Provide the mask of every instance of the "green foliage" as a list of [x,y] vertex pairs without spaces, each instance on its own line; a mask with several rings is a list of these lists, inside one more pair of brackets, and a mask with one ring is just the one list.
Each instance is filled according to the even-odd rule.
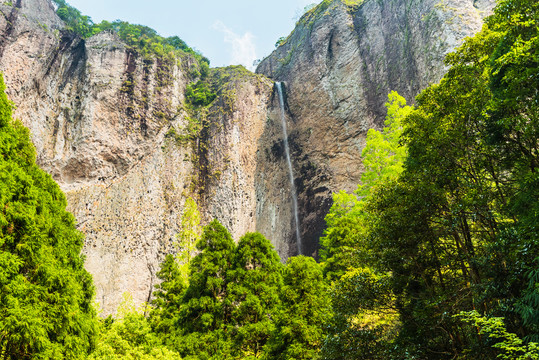
[[363,5],[364,0],[342,0],[343,3],[349,7],[354,10],[358,8],[362,3]]
[[[428,88],[418,96],[416,110],[403,109],[399,116],[405,118],[392,134],[370,132],[363,158],[366,170],[356,199],[349,195],[339,194],[328,217],[328,228],[324,242],[327,274],[335,278],[333,303],[341,305],[335,308],[336,325],[348,323],[338,317],[348,302],[361,310],[350,323],[339,330],[333,358],[346,358],[346,351],[363,348],[362,356],[352,352],[349,358],[367,357],[443,359],[462,358],[470,354],[473,359],[493,358],[489,349],[451,316],[464,310],[480,309],[485,316],[503,316],[507,333],[493,327],[487,329],[503,339],[499,346],[507,358],[515,358],[535,349],[525,348],[526,342],[536,338],[539,324],[536,308],[539,303],[537,260],[539,256],[537,225],[539,204],[538,149],[539,111],[537,35],[538,2],[529,0],[504,0],[499,3],[484,29],[447,57],[448,72],[441,82]],[[393,307],[398,315],[398,322],[380,332],[376,327],[361,326],[359,330],[372,329],[373,333],[355,331],[369,309],[369,299],[382,300],[378,308]],[[335,260],[343,248],[348,268],[367,267],[375,278],[386,279],[381,283],[366,280],[352,281],[355,277]],[[374,284],[383,285],[385,297],[379,295],[380,288]],[[378,342],[386,336],[389,342]],[[476,325],[487,326],[475,319]]]
[[189,84],[188,83],[185,94],[187,102],[192,105],[197,106],[205,107],[212,103],[216,97],[216,93],[212,92],[207,83],[203,81],[199,81],[195,83]]
[[[477,333],[477,342],[490,342],[495,341],[492,347],[498,350],[497,358],[505,360],[526,360],[539,359],[539,344],[532,342],[526,343],[515,334],[507,331],[503,319],[499,317],[488,318],[480,315],[477,311],[471,311],[469,312],[462,312],[457,315],[463,321],[472,325]],[[482,335],[488,336],[484,341]],[[480,353],[474,356],[481,356]]]
[[323,232],[325,236],[320,239],[322,247],[320,254],[324,265],[324,272],[328,279],[333,280],[337,279],[345,273],[350,268],[355,266],[361,262],[361,257],[366,253],[358,249],[358,245],[366,235],[365,219],[365,214],[362,210],[364,202],[358,199],[355,194],[349,194],[342,191],[333,195],[333,204],[329,212],[326,216],[327,229]]
[[[497,62],[501,49],[508,46],[508,33],[530,34],[514,20],[529,16],[538,9],[534,1],[504,1],[499,4],[487,27],[446,59],[451,68],[440,84],[431,87],[418,96],[418,109],[407,117],[405,138],[409,151],[405,172],[396,185],[387,189],[374,206],[381,216],[375,234],[380,242],[381,255],[395,275],[395,293],[403,293],[401,313],[409,343],[421,342],[425,350],[433,352],[445,348],[448,353],[457,353],[468,346],[465,341],[451,343],[448,337],[459,338],[460,330],[447,315],[455,312],[455,293],[459,293],[460,310],[479,306],[490,314],[502,314],[510,324],[522,323],[513,309],[525,286],[522,275],[528,267],[533,266],[538,252],[536,245],[536,231],[524,225],[530,220],[529,209],[536,203],[533,189],[526,189],[527,212],[521,214],[511,205],[523,198],[519,190],[523,172],[527,181],[534,170],[534,156],[520,150],[527,148],[525,137],[532,136],[535,145],[537,137],[528,133],[537,123],[536,94],[528,94],[526,81],[519,77],[505,78],[504,95],[509,87],[519,89],[522,101],[517,110],[507,108],[508,101],[497,93]],[[413,323],[442,324],[442,332],[426,332]],[[497,127],[503,123],[508,126],[501,133]],[[529,67],[537,68],[532,61],[525,60]],[[508,12],[524,10],[526,15]],[[526,130],[519,134],[521,127],[526,122]],[[528,53],[520,53],[520,57],[529,58]],[[529,332],[521,329],[523,336]],[[405,302],[405,298],[416,299]],[[500,114],[499,107],[505,108]]]
[[80,254],[83,243],[83,235],[76,230],[73,216],[66,211],[66,199],[57,184],[35,164],[35,150],[30,141],[28,130],[19,122],[11,119],[11,104],[7,99],[3,79],[0,75],[0,210],[0,311],[0,356],[4,359],[83,359],[93,346],[96,334],[95,312],[92,307],[92,299],[94,292],[91,275],[83,268],[83,259]]
[[349,317],[357,315],[358,309],[375,310],[386,307],[390,310],[389,306],[394,299],[391,293],[390,278],[389,274],[377,274],[372,269],[366,268],[356,268],[345,273],[333,287],[332,300],[333,305],[339,313]]
[[161,339],[171,348],[179,351],[185,359],[217,359],[230,358],[253,359],[257,358],[274,359],[312,359],[317,357],[325,333],[324,329],[329,316],[328,291],[321,268],[312,258],[302,257],[290,259],[285,268],[281,263],[279,257],[270,242],[259,233],[249,233],[243,236],[236,247],[225,228],[215,220],[205,227],[201,238],[197,245],[199,252],[191,262],[189,283],[187,289],[175,257],[167,256],[158,275],[163,282],[159,285],[150,319],[153,328]]
[[105,20],[96,25],[89,16],[82,15],[80,11],[70,5],[64,0],[52,0],[57,6],[56,14],[66,23],[68,29],[78,34],[83,38],[87,38],[103,31],[113,31],[129,46],[137,50],[144,56],[155,55],[159,57],[171,56],[177,52],[192,54],[199,62],[202,68],[207,68],[209,65],[209,60],[201,54],[191,48],[182,40],[176,36],[165,38],[161,36],[154,30],[146,26],[131,24],[127,22],[119,20],[111,22]]
[[86,38],[94,34],[94,24],[90,17],[82,15],[80,11],[75,8],[71,6],[64,0],[52,0],[57,6],[57,15],[65,22],[69,29],[79,34],[81,37]]
[[400,140],[403,130],[402,121],[412,110],[396,92],[390,92],[386,106],[388,111],[383,131],[369,130],[362,156],[365,169],[358,190],[353,194],[341,192],[334,195],[334,202],[326,218],[327,228],[321,242],[322,246],[321,257],[324,262],[324,270],[328,279],[334,281],[331,296],[333,306],[329,323],[329,332],[322,349],[323,359],[390,359],[389,349],[393,348],[398,324],[390,278],[386,267],[381,264],[377,244],[372,242],[371,233],[376,220],[369,208],[377,189],[397,179],[403,171],[407,150]]
[[146,26],[133,24],[123,21],[117,20],[112,22],[104,21],[98,24],[93,25],[92,30],[92,35],[96,34],[103,31],[113,31],[128,45],[137,50],[144,56],[146,56],[154,54],[161,57],[173,54],[177,51],[194,55],[201,63],[209,64],[209,60],[186,45],[185,42],[176,36],[166,38],[162,37],[153,29]]
[[319,18],[327,14],[328,9],[333,2],[332,0],[324,0],[314,7],[309,5],[304,8],[304,12],[301,16],[299,20],[297,21],[296,26],[301,25],[306,25],[311,29],[315,21]]
[[279,304],[279,291],[282,285],[282,266],[278,255],[269,241],[259,233],[248,233],[241,238],[235,251],[233,265],[227,274],[228,282],[226,301],[231,310],[231,317],[228,330],[232,345],[232,355],[244,359],[250,359],[259,358],[265,345],[274,329],[274,323],[272,318]]
[[159,334],[167,334],[174,333],[178,334],[176,327],[178,322],[180,322],[180,312],[184,299],[185,292],[189,284],[189,267],[196,251],[196,244],[201,239],[200,216],[196,203],[191,197],[186,200],[183,214],[181,220],[181,228],[180,232],[177,236],[177,242],[175,246],[178,250],[176,257],[168,254],[162,264],[157,276],[162,282],[156,286],[156,291],[153,293],[155,298],[152,303],[154,306],[150,314],[150,321],[154,330]]
[[389,93],[388,98],[388,102],[386,102],[387,114],[384,128],[381,132],[374,129],[369,129],[366,140],[366,145],[362,152],[362,156],[363,164],[365,169],[362,175],[362,184],[357,191],[360,197],[368,196],[370,189],[378,184],[397,179],[404,169],[404,162],[407,152],[406,147],[400,142],[403,130],[402,121],[411,112],[412,108],[406,105],[406,100],[394,91]]
[[200,359],[218,358],[226,356],[229,351],[225,330],[225,326],[230,322],[231,310],[226,301],[228,280],[227,273],[230,269],[233,261],[235,245],[229,233],[218,221],[214,220],[204,228],[202,236],[196,247],[201,252],[191,261],[189,285],[183,298],[175,335],[178,335],[171,345],[178,349],[182,355],[188,359],[196,357]]
[[157,273],[157,277],[161,280],[160,284],[156,285],[156,289],[153,294],[155,299],[151,302],[154,307],[150,313],[150,323],[157,334],[168,334],[176,332],[176,325],[179,320],[179,315],[183,300],[183,297],[188,283],[185,278],[185,275],[174,256],[168,254],[160,267],[160,271]]
[[331,294],[332,309],[328,329],[329,333],[324,342],[322,349],[322,359],[386,359],[391,358],[390,354],[398,328],[398,318],[395,310],[389,274],[378,274],[368,268],[358,268],[349,271],[337,280],[333,287]]
[[348,194],[344,192],[334,194],[332,207],[326,217],[327,229],[320,241],[322,246],[321,257],[324,262],[326,275],[331,279],[336,279],[348,269],[369,260],[372,252],[368,246],[359,247],[368,234],[369,215],[365,208],[371,193],[371,189],[398,177],[403,170],[403,165],[406,154],[406,147],[399,142],[403,130],[401,121],[410,113],[411,109],[403,98],[395,92],[390,92],[386,106],[388,111],[383,132],[372,129],[368,131],[365,148],[362,152],[363,161],[365,169],[362,178],[362,182],[355,194]]
[[328,288],[324,280],[321,267],[312,258],[300,256],[288,258],[283,278],[284,282],[280,292],[282,302],[280,311],[276,317],[276,329],[265,350],[265,359],[284,359],[288,360],[305,359],[317,359],[325,334],[325,329],[330,313]]
[[124,298],[119,308],[118,313],[119,318],[115,319],[109,317],[100,321],[100,336],[96,348],[88,358],[88,360],[98,360],[102,359],[113,360],[169,360],[181,360],[181,357],[176,353],[163,346],[160,340],[152,330],[148,321],[143,314],[142,309],[136,309],[132,297],[128,294],[124,294]]
[[196,251],[196,245],[201,237],[202,230],[200,224],[201,217],[196,203],[192,198],[188,198],[185,202],[184,211],[181,218],[181,227],[180,232],[177,236],[177,243],[175,244],[178,249],[177,260],[179,263],[179,270],[187,285],[188,281],[188,271],[190,263]]
[[287,42],[287,37],[281,37],[276,41],[275,46],[276,48],[282,45]]
[[524,290],[522,296],[516,305],[516,310],[522,318],[524,325],[530,329],[529,334],[524,339],[537,342],[539,341],[539,269],[536,265],[535,268],[530,269],[527,274],[528,284]]

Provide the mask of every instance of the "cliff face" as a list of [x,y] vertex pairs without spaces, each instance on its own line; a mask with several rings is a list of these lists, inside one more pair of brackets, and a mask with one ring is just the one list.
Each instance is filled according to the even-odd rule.
[[323,220],[331,205],[331,193],[343,189],[349,191],[355,190],[362,174],[361,154],[368,129],[382,127],[385,114],[384,104],[390,91],[396,90],[411,103],[420,90],[441,78],[445,71],[443,60],[446,54],[459,45],[464,38],[480,30],[483,17],[490,13],[495,4],[494,0],[475,1],[471,0],[387,0],[381,1],[327,0],[301,18],[292,34],[268,57],[261,62],[256,71],[278,81],[283,81],[286,85],[288,113],[290,120],[290,139],[293,144],[293,159],[299,196],[300,220],[305,253],[311,255],[317,254],[319,238],[324,228]]
[[[255,75],[240,67],[211,70],[208,80],[218,96],[209,108],[188,114],[184,95],[187,84],[197,80],[199,63],[188,54],[177,58],[143,57],[120,41],[114,33],[104,32],[85,40],[66,30],[48,0],[21,0],[0,5],[0,71],[4,71],[9,97],[17,107],[15,114],[30,128],[41,168],[49,172],[65,191],[72,211],[86,237],[86,267],[93,275],[99,301],[105,314],[114,312],[123,292],[130,291],[137,302],[149,301],[160,262],[173,247],[186,197],[195,197],[205,223],[216,217],[227,227],[237,241],[247,231],[260,231],[271,240],[283,258],[298,254],[279,106],[272,81],[263,75]],[[384,115],[383,104],[389,90],[396,90],[411,100],[426,84],[438,80],[443,73],[442,56],[480,28],[482,15],[491,8],[493,1],[451,0],[368,0],[360,5],[328,0],[302,18],[288,40],[259,65],[258,72],[285,83],[286,118],[299,199],[301,233],[304,240],[303,253],[315,256],[333,191],[354,189],[361,175],[360,155],[367,129],[380,126]],[[192,142],[182,140],[193,117],[208,124]]]
[[143,58],[123,44],[114,34],[106,32],[84,40],[66,30],[47,0],[21,0],[11,6],[1,4],[0,11],[5,15],[0,19],[1,47],[0,68],[5,74],[9,97],[16,105],[15,115],[31,130],[40,166],[51,174],[66,193],[70,210],[87,238],[84,250],[87,269],[93,274],[97,295],[105,314],[114,312],[124,291],[129,291],[138,302],[149,300],[159,266],[165,254],[174,250],[172,245],[179,228],[183,205],[188,196],[196,197],[205,222],[215,217],[227,226],[236,239],[248,231],[256,231],[256,195],[255,182],[259,141],[266,125],[268,104],[272,93],[272,82],[262,77],[237,68],[216,70],[211,74],[218,88],[218,98],[206,113],[210,126],[195,143],[179,141],[172,135],[185,133],[189,117],[185,109],[184,93],[187,84],[196,80],[197,61],[188,55],[173,61],[157,57]]

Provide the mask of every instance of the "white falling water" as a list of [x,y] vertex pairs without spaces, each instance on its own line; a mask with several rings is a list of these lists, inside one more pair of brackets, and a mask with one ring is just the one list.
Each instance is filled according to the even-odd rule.
[[283,134],[283,138],[285,150],[286,158],[288,166],[291,186],[291,192],[293,203],[295,222],[295,227],[297,240],[298,254],[302,255],[302,244],[301,240],[299,220],[298,209],[298,203],[295,185],[294,182],[294,177],[290,154],[288,139],[284,102],[282,86],[282,82],[276,82],[276,87],[278,92],[281,115]]

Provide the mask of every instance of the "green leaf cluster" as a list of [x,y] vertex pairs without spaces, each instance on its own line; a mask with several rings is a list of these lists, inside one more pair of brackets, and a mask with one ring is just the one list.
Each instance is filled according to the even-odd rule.
[[284,359],[288,360],[305,359],[317,359],[326,334],[326,329],[330,316],[329,289],[323,275],[321,266],[311,258],[303,256],[289,258],[284,269],[283,284],[280,290],[280,297],[281,305],[275,317],[275,332],[269,339],[265,352],[265,359]]
[[97,331],[96,315],[92,305],[94,290],[91,276],[83,267],[84,260],[80,253],[83,245],[83,235],[76,230],[73,216],[66,211],[66,198],[54,180],[35,164],[35,150],[30,141],[28,130],[18,121],[12,120],[11,105],[4,92],[5,86],[0,75],[0,357],[4,359],[83,359],[93,348]]
[[[439,84],[432,85],[419,95],[415,109],[405,109],[399,101],[392,100],[401,125],[393,126],[389,123],[383,132],[370,132],[364,154],[365,174],[356,195],[338,194],[327,219],[328,227],[323,243],[326,274],[334,281],[332,296],[335,318],[332,342],[326,342],[324,352],[335,358],[417,358],[440,359],[469,358],[479,359],[532,357],[539,327],[539,279],[537,268],[539,253],[537,228],[539,203],[537,167],[539,159],[539,75],[538,32],[539,3],[531,0],[502,0],[487,20],[484,29],[447,57],[449,70]],[[500,325],[503,317],[505,334],[498,328],[488,328],[489,332],[499,332],[487,342],[480,341],[452,315],[475,309]],[[383,323],[391,324],[390,317],[381,317],[370,327],[364,321],[374,309],[377,317],[392,311],[397,317],[392,326],[384,328]],[[344,312],[352,303],[359,311]],[[486,325],[473,318],[478,327]]]
[[389,181],[396,179],[402,173],[407,152],[406,147],[400,141],[403,130],[402,121],[411,112],[411,107],[407,106],[405,99],[395,92],[390,92],[386,106],[388,110],[384,129],[380,131],[371,128],[367,133],[366,144],[362,152],[364,171],[362,177],[362,182],[354,194],[349,194],[342,191],[334,195],[332,207],[326,217],[327,228],[325,232],[325,236],[321,238],[321,258],[324,263],[324,269],[326,276],[330,279],[336,279],[343,275],[348,269],[366,262],[374,261],[372,252],[369,246],[361,246],[369,231],[370,215],[365,208],[371,197],[372,190]]
[[407,148],[401,141],[404,120],[412,110],[403,98],[395,92],[391,92],[388,96],[385,127],[381,132],[371,128],[367,134],[366,145],[362,152],[364,170],[361,183],[355,193],[351,194],[340,192],[334,195],[332,208],[326,217],[327,227],[325,234],[321,239],[322,248],[321,253],[325,276],[332,284],[330,295],[332,306],[328,323],[328,334],[322,347],[323,359],[386,359],[390,357],[389,349],[394,347],[398,324],[389,270],[381,265],[379,254],[370,239],[375,215],[368,210],[375,193],[386,184],[398,179],[404,169],[404,163],[407,153]]
[[163,264],[159,276],[163,281],[159,286],[159,291],[151,317],[154,329],[171,349],[175,349],[186,359],[260,358],[275,359],[302,359],[313,358],[318,353],[323,336],[328,307],[326,299],[327,292],[321,269],[312,258],[290,258],[287,266],[283,266],[271,243],[259,233],[245,234],[236,245],[227,230],[215,220],[205,227],[197,246],[198,254],[191,260],[188,286],[182,281],[177,261],[170,255]]
[[473,326],[477,342],[483,342],[490,343],[493,347],[501,350],[500,354],[496,357],[504,360],[533,360],[539,359],[539,344],[534,342],[526,343],[515,334],[508,332],[504,323],[504,319],[500,317],[493,317],[489,318],[481,315],[475,311],[463,312],[456,315],[461,320]]
[[142,309],[137,309],[130,294],[126,293],[123,300],[118,309],[118,316],[115,320],[110,316],[100,321],[100,335],[95,349],[87,359],[90,360],[98,360],[102,359],[115,360],[181,360],[179,354],[169,349],[163,345],[160,339],[151,328],[150,323],[143,313]]
[[185,94],[187,102],[192,105],[195,106],[205,107],[212,103],[215,98],[216,98],[216,94],[212,91],[206,82],[199,80],[198,82],[189,84],[187,85]]

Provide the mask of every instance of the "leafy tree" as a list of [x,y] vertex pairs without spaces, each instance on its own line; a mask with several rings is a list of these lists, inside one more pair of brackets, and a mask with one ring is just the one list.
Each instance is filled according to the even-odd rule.
[[56,13],[66,24],[69,29],[79,34],[84,38],[88,37],[94,34],[94,24],[90,17],[82,15],[80,11],[75,8],[71,6],[64,0],[52,0],[57,5],[57,9]]
[[232,267],[227,274],[228,281],[226,303],[230,310],[230,322],[227,330],[230,337],[234,356],[244,359],[260,358],[264,346],[268,340],[274,328],[273,317],[279,304],[279,290],[282,284],[282,266],[278,255],[269,241],[262,235],[258,233],[248,233],[241,238],[236,248]]
[[[405,117],[402,139],[408,150],[404,168],[399,177],[375,188],[365,209],[370,215],[369,245],[378,260],[375,264],[380,271],[391,271],[391,286],[401,325],[397,342],[401,351],[423,358],[436,359],[453,358],[470,348],[473,342],[451,315],[463,310],[476,308],[489,315],[503,316],[510,331],[517,331],[520,336],[532,335],[534,312],[528,312],[535,300],[533,280],[528,287],[522,275],[528,271],[532,274],[537,253],[534,207],[538,204],[534,185],[535,153],[531,149],[537,146],[537,138],[534,134],[537,122],[536,87],[529,91],[529,82],[538,83],[530,74],[536,74],[535,53],[526,50],[533,46],[536,34],[537,3],[532,1],[505,0],[500,3],[484,29],[446,59],[450,69],[441,82],[426,89],[417,99],[417,108]],[[511,73],[513,66],[519,74]]]
[[82,15],[79,10],[71,6],[64,0],[53,0],[57,7],[56,13],[66,24],[68,29],[76,33],[80,36],[85,39],[104,31],[113,31],[129,46],[137,50],[144,56],[156,55],[160,57],[170,57],[176,52],[187,53],[193,55],[198,61],[203,70],[209,68],[209,59],[205,57],[197,51],[187,46],[185,42],[176,36],[165,38],[159,35],[155,30],[143,25],[135,25],[124,21],[118,20],[111,22],[104,20],[96,25],[89,16]]
[[[489,104],[487,122],[487,141],[493,148],[499,159],[502,175],[495,181],[503,196],[504,213],[511,221],[501,225],[501,240],[505,240],[499,247],[509,247],[515,255],[508,263],[522,274],[526,272],[528,281],[521,298],[517,305],[517,312],[528,329],[525,339],[539,341],[539,315],[537,311],[539,300],[537,265],[537,259],[539,255],[537,239],[537,225],[539,221],[539,176],[537,171],[539,163],[538,143],[539,133],[539,79],[537,75],[539,71],[539,55],[537,51],[539,43],[539,4],[534,1],[500,1],[493,16],[488,19],[487,23],[492,32],[499,35],[495,50],[490,55],[487,71],[489,72],[488,84],[493,96]],[[505,320],[511,323],[511,314],[504,313]]]
[[325,336],[325,330],[330,312],[329,290],[324,279],[321,266],[309,257],[299,256],[288,259],[284,273],[283,285],[280,291],[281,297],[281,310],[276,317],[276,328],[265,350],[265,359],[313,359],[317,358]]
[[358,199],[356,194],[350,194],[342,191],[333,195],[333,204],[325,219],[327,224],[327,228],[324,232],[324,236],[320,240],[322,247],[320,253],[324,266],[324,271],[325,275],[329,280],[333,280],[337,279],[345,273],[348,269],[353,267],[360,263],[363,253],[358,249],[358,245],[362,240],[366,234],[365,219],[365,214],[362,210],[364,203]]
[[180,355],[164,347],[157,335],[152,331],[148,320],[144,317],[142,309],[137,309],[130,294],[126,293],[123,300],[118,309],[118,317],[116,320],[109,317],[100,321],[101,326],[99,339],[96,348],[88,358],[88,360],[96,360],[100,359],[115,360],[128,360],[132,359],[143,360],[181,360]]
[[330,297],[332,306],[331,317],[328,322],[328,334],[322,346],[322,359],[391,359],[390,350],[394,347],[393,343],[398,329],[398,319],[394,306],[389,274],[379,274],[368,268],[356,268],[347,272],[335,282]]
[[0,209],[0,321],[0,356],[4,359],[75,359],[84,358],[94,345],[96,333],[96,317],[91,303],[94,292],[91,275],[83,268],[84,259],[80,254],[83,243],[83,235],[76,230],[73,216],[66,211],[66,199],[57,184],[35,164],[35,150],[29,139],[29,132],[20,121],[12,121],[12,106],[4,93],[5,87],[0,75]]
[[176,245],[179,249],[177,256],[180,270],[186,283],[188,282],[188,273],[189,265],[196,251],[196,244],[200,239],[202,230],[200,224],[200,215],[196,203],[191,197],[186,200],[184,211],[181,220],[181,228],[180,232],[177,236],[177,243]]
[[199,106],[203,107],[207,106],[212,103],[216,96],[204,81],[198,81],[198,82],[187,85],[186,91],[185,95],[188,102],[195,106]]
[[[475,342],[481,344],[489,345],[496,350],[497,355],[491,351],[486,351],[485,347],[480,347],[481,351],[470,350],[470,354],[473,354],[475,359],[490,359],[494,356],[500,359],[509,360],[526,360],[539,359],[539,344],[532,342],[526,343],[515,334],[507,331],[503,319],[499,317],[488,318],[480,315],[477,311],[471,311],[469,312],[462,312],[457,315],[463,321],[473,326],[473,330],[476,336]],[[479,349],[479,346],[474,347]]]
[[411,107],[406,106],[406,100],[395,92],[390,92],[386,106],[388,110],[385,123],[385,127],[381,132],[371,128],[367,134],[366,145],[362,153],[365,170],[362,176],[362,182],[354,195],[341,192],[334,195],[332,208],[326,217],[327,227],[325,235],[321,240],[322,247],[321,257],[324,262],[326,275],[331,279],[335,279],[343,275],[347,269],[369,261],[372,255],[369,246],[361,247],[360,244],[364,242],[368,233],[369,215],[365,208],[372,189],[387,181],[396,179],[402,173],[404,160],[406,156],[406,148],[400,141],[403,130],[402,121],[411,112]]
[[[447,58],[449,71],[439,84],[431,86],[418,96],[416,109],[404,115],[403,132],[396,134],[397,144],[405,148],[403,166],[383,163],[380,159],[392,161],[399,157],[391,146],[395,139],[385,142],[380,134],[370,137],[366,149],[373,143],[376,167],[364,153],[366,172],[356,200],[341,195],[331,213],[325,244],[329,255],[325,263],[333,267],[331,260],[338,255],[341,244],[346,244],[351,266],[362,263],[377,276],[391,274],[388,283],[399,318],[398,335],[393,344],[398,353],[387,353],[392,358],[410,357],[436,359],[456,358],[473,348],[478,342],[451,316],[463,310],[476,309],[490,316],[503,316],[507,329],[527,341],[534,339],[539,323],[539,317],[534,309],[538,302],[536,259],[539,255],[537,244],[537,157],[538,101],[537,2],[528,0],[504,0],[499,3],[484,29]],[[358,301],[376,293],[375,289],[340,286],[351,278],[337,267],[342,280],[335,282],[335,290],[344,289],[344,298]],[[378,349],[376,334],[364,344]],[[385,176],[385,168],[395,176]]]
[[[404,172],[398,178],[377,189],[369,204],[368,211],[372,214],[371,245],[377,255],[381,269],[392,273],[392,288],[402,324],[399,339],[400,348],[415,352],[418,357],[447,358],[455,356],[466,346],[455,321],[446,315],[455,312],[455,301],[463,309],[475,306],[486,306],[501,294],[479,295],[487,286],[487,274],[481,265],[486,245],[494,243],[496,238],[495,207],[498,195],[493,191],[492,174],[499,174],[494,154],[481,139],[484,128],[484,110],[490,98],[485,75],[482,51],[492,48],[495,38],[487,34],[480,34],[448,58],[449,63],[454,65],[439,84],[431,86],[417,98],[417,109],[408,115],[405,122],[404,140],[409,150]],[[490,265],[499,259],[490,259]]]
[[208,359],[213,358],[217,359],[225,357],[229,350],[229,345],[225,331],[226,324],[230,323],[231,311],[230,306],[226,303],[228,282],[227,273],[230,269],[233,261],[235,245],[229,233],[217,220],[213,220],[210,224],[204,227],[201,239],[196,246],[200,253],[191,261],[189,286],[183,298],[179,316],[179,321],[176,325],[177,333],[173,334],[170,344],[179,350],[186,359]]
[[362,175],[362,183],[359,187],[358,194],[361,198],[369,195],[371,189],[377,185],[388,181],[397,179],[404,169],[404,163],[407,153],[407,149],[401,141],[401,137],[404,129],[402,122],[411,112],[412,108],[406,105],[406,100],[396,92],[393,91],[388,94],[388,100],[385,105],[387,109],[387,114],[384,128],[381,132],[374,129],[369,129],[366,139],[366,145],[362,152],[362,161],[365,169]]
[[169,334],[174,334],[177,332],[176,325],[179,321],[179,315],[183,302],[183,298],[188,282],[186,281],[184,272],[173,255],[168,254],[160,267],[160,271],[156,275],[162,282],[156,285],[156,290],[153,294],[155,299],[151,302],[154,306],[150,313],[150,322],[155,332],[159,334],[164,338],[167,338]]
[[[367,135],[366,145],[362,153],[364,168],[362,181],[354,195],[343,192],[334,195],[334,203],[326,219],[328,226],[321,241],[323,248],[321,253],[327,278],[333,282],[332,300],[334,305],[329,323],[329,333],[323,345],[323,357],[329,359],[384,359],[388,357],[388,351],[395,337],[397,322],[387,266],[381,262],[384,258],[379,254],[386,249],[373,242],[371,234],[378,219],[370,207],[377,190],[398,179],[404,169],[404,163],[407,153],[407,148],[401,141],[403,130],[402,123],[412,110],[401,96],[392,91],[388,96],[385,128],[381,131],[370,129]],[[376,305],[365,303],[366,299],[381,296]]]

